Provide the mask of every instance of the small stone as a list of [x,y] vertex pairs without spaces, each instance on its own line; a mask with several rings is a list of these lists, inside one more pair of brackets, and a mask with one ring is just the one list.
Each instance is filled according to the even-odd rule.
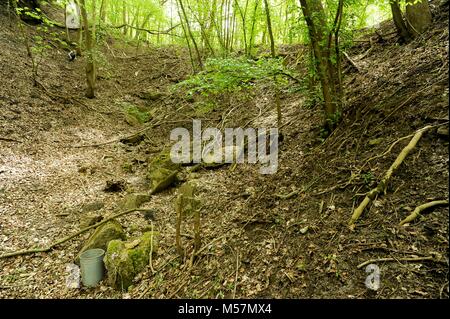
[[125,122],[131,126],[132,126],[136,127],[141,125],[141,124],[137,118],[129,114],[125,114]]
[[93,225],[99,222],[103,219],[103,216],[101,214],[95,213],[88,213],[88,214],[81,217],[80,220],[80,226],[82,229]]
[[150,201],[151,196],[148,194],[129,194],[127,195],[126,195],[121,205],[120,205],[123,210],[128,210],[135,209],[139,207],[143,204],[149,201]]
[[158,155],[149,163],[147,176],[151,181],[151,187],[152,193],[157,193],[162,191],[166,189],[173,184],[178,181],[177,175],[181,167],[180,164],[173,162],[170,156],[170,152],[166,150],[167,151],[163,151]]
[[300,229],[300,233],[302,234],[306,234],[309,229],[309,227],[307,226],[305,227]]
[[143,92],[138,96],[142,99],[150,101],[154,101],[158,100],[163,97],[163,94],[161,92],[157,91],[148,90],[148,91]]

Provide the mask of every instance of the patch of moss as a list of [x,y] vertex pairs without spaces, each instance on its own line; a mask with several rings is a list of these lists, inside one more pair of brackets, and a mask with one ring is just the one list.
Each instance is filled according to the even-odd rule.
[[85,251],[89,249],[98,248],[105,250],[107,249],[108,244],[112,241],[126,238],[124,231],[120,223],[114,220],[111,220],[96,229],[94,233],[91,235],[86,243],[80,251],[75,260],[78,264],[79,260],[79,256]]
[[137,106],[133,104],[124,102],[122,105],[124,107],[125,115],[126,119],[128,119],[128,121],[133,121],[133,119],[137,121],[138,123],[143,124],[151,120],[152,119],[152,115],[148,112],[142,110]]
[[150,251],[154,254],[157,252],[159,232],[146,232],[140,237],[126,242],[119,240],[114,240],[110,242],[104,259],[106,269],[108,270],[108,280],[111,285],[117,289],[125,291],[131,286],[136,275],[145,270],[149,262]]

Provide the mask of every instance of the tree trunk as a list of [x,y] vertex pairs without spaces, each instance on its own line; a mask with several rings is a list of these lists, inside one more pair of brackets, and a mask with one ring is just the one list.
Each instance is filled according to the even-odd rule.
[[412,38],[412,36],[407,27],[405,22],[399,5],[398,0],[391,0],[390,3],[394,23],[396,27],[398,35],[400,36],[401,40],[405,42],[409,42]]
[[192,32],[187,15],[183,4],[182,0],[178,0],[179,5],[185,21],[185,26],[189,36],[192,42],[196,53],[199,66],[201,70],[203,69],[203,65],[199,49],[196,41],[192,33]]
[[275,47],[275,43],[273,34],[271,21],[270,12],[268,1],[269,0],[264,0],[266,17],[267,21],[267,25],[269,36],[271,48],[271,52],[272,58],[275,58],[276,56]]
[[85,0],[80,0],[81,13],[85,32],[86,56],[87,61],[86,64],[86,70],[87,84],[86,97],[94,99],[95,95],[96,69],[93,51],[94,47],[94,43],[91,31],[89,25],[88,17],[86,7]]
[[102,0],[100,10],[100,20],[102,23],[106,23],[106,16],[107,0]]
[[252,55],[252,51],[254,44],[255,35],[255,31],[257,16],[258,5],[259,3],[260,2],[256,1],[254,7],[252,19],[252,25],[250,33],[249,45],[248,54],[250,56]]
[[428,0],[422,0],[418,2],[413,0],[407,0],[406,13],[406,23],[410,33],[417,36],[423,33],[430,25],[432,21],[432,17],[430,9],[428,4]]
[[338,74],[333,70],[334,66],[330,61],[329,38],[327,42],[326,25],[326,18],[324,9],[320,1],[312,0],[300,0],[301,7],[307,24],[310,38],[315,60],[316,68],[321,84],[324,103],[325,119],[325,126],[330,133],[333,130],[336,124],[336,114],[338,110],[339,102],[338,95],[335,90],[335,85],[336,80],[333,74]]

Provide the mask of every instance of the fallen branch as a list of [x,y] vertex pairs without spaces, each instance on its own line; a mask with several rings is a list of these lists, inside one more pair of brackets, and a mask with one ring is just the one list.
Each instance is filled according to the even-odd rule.
[[447,205],[450,203],[446,200],[440,200],[436,201],[433,201],[416,207],[412,213],[402,221],[399,224],[399,226],[403,226],[404,224],[409,223],[415,219],[419,216],[421,212],[432,207],[437,206]]
[[113,139],[105,142],[93,144],[69,146],[69,147],[74,148],[96,147],[110,144],[135,137],[147,131],[163,124],[179,123],[184,122],[188,122],[193,121],[190,119],[188,120],[184,120],[164,121],[160,121],[156,123],[149,125],[146,127],[138,131],[126,136]]
[[359,72],[361,72],[360,68],[357,65],[344,50],[343,54],[344,56],[355,69]]
[[21,143],[21,141],[13,139],[8,138],[0,137],[0,140],[3,141],[10,142]]
[[134,29],[138,31],[141,31],[146,32],[152,35],[166,35],[180,37],[182,37],[178,35],[169,32],[171,31],[181,25],[182,24],[178,24],[168,29],[169,30],[159,31],[149,30],[144,28],[136,27],[129,24],[121,24],[123,25],[115,26],[110,25],[106,27],[115,29],[128,28]]
[[275,194],[276,197],[283,200],[292,198],[293,197],[299,194],[300,192],[300,190],[296,189],[298,190],[293,190],[293,191],[287,194]]
[[384,262],[403,261],[415,262],[420,261],[433,260],[436,258],[432,256],[428,256],[426,257],[416,257],[396,258],[388,258],[372,259],[362,263],[357,266],[358,270],[359,269],[367,265],[380,262]]
[[285,76],[294,81],[300,84],[302,84],[302,81],[300,80],[288,73],[283,71],[279,71],[278,74]]
[[114,219],[133,212],[144,212],[149,210],[147,209],[133,209],[118,213],[110,217],[105,219],[98,223],[88,227],[84,228],[77,232],[73,234],[60,239],[48,246],[43,248],[38,248],[18,251],[1,255],[0,254],[0,259],[17,256],[37,253],[46,252],[50,251],[57,246],[70,240],[91,229],[96,228]]
[[401,152],[385,174],[383,178],[376,188],[372,189],[366,196],[361,204],[355,209],[349,222],[349,227],[353,230],[355,226],[355,223],[361,215],[366,207],[381,193],[385,192],[389,181],[392,175],[401,164],[410,152],[416,145],[424,133],[433,126],[427,126],[418,130],[408,144]]

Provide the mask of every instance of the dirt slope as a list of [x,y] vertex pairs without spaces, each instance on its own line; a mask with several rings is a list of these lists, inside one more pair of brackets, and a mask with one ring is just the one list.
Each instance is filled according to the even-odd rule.
[[[190,298],[250,297],[255,298],[448,298],[448,207],[435,208],[407,227],[396,226],[415,207],[432,199],[448,199],[448,138],[437,133],[436,129],[426,134],[392,179],[386,195],[380,196],[361,218],[353,232],[346,227],[353,208],[359,204],[364,194],[376,185],[407,141],[400,142],[385,156],[373,160],[363,167],[367,160],[385,151],[397,139],[408,135],[425,126],[447,123],[448,116],[448,7],[434,10],[434,26],[411,44],[399,46],[393,34],[378,42],[364,42],[348,51],[359,70],[346,65],[347,103],[340,126],[324,143],[318,138],[322,114],[316,109],[305,108],[305,98],[300,92],[284,91],[282,97],[283,116],[290,121],[285,127],[278,172],[270,176],[259,175],[257,166],[243,164],[233,170],[228,166],[213,170],[201,170],[190,176],[198,181],[204,206],[202,213],[202,241],[207,247],[190,270],[178,260],[174,245],[175,215],[173,204],[178,189],[172,188],[156,196],[145,206],[155,211],[154,226],[161,231],[161,248],[153,264],[155,275],[149,270],[136,279],[136,284],[127,292],[116,292],[104,284],[95,289],[69,290],[65,288],[65,267],[74,257],[88,235],[80,236],[49,253],[0,260],[0,297],[149,298],[185,297]],[[24,45],[12,28],[2,27],[0,39],[0,106],[0,249],[0,253],[47,244],[80,228],[84,204],[103,202],[102,214],[106,215],[115,209],[126,192],[146,190],[145,162],[168,142],[170,129],[184,124],[188,129],[193,115],[192,102],[170,92],[170,87],[190,72],[185,52],[175,49],[157,49],[141,54],[114,48],[105,52],[108,62],[100,71],[98,99],[83,99],[83,59],[68,63],[64,52],[55,50],[43,63],[39,79],[43,86],[33,87]],[[232,110],[226,126],[273,127],[276,123],[273,92],[262,84],[251,93],[220,97],[214,111],[205,115],[204,122],[215,126]],[[146,104],[138,95],[149,90],[163,91],[163,97],[150,103],[162,124],[148,130],[146,140],[136,147],[114,142],[96,147],[73,147],[111,141],[139,130],[124,122],[123,103]],[[433,256],[435,260],[416,262],[378,262],[381,272],[381,287],[376,293],[365,287],[366,270],[356,267],[369,259],[417,257]],[[136,213],[120,220],[130,235],[139,234],[150,222]],[[104,193],[104,185],[111,179],[126,181],[127,189],[120,193]],[[378,33],[389,34],[394,30],[392,23],[384,23]],[[183,241],[190,250],[193,240],[186,237]],[[124,163],[132,163],[132,171],[122,169]],[[7,26],[7,18],[0,15],[0,25]],[[293,190],[300,190],[289,198],[281,198]],[[363,38],[376,37],[369,31]]]

